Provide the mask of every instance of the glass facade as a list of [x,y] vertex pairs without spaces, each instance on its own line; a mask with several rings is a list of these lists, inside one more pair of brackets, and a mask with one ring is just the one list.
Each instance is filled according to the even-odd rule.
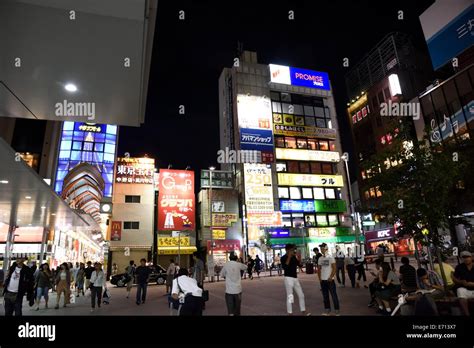
[[113,125],[97,124],[74,122],[67,121],[63,123],[56,176],[55,187],[56,193],[60,194],[62,190],[64,179],[68,172],[77,165],[84,162],[88,163],[96,167],[102,174],[105,184],[105,188],[103,193],[105,197],[112,197],[114,166],[116,156],[117,140],[117,126]]

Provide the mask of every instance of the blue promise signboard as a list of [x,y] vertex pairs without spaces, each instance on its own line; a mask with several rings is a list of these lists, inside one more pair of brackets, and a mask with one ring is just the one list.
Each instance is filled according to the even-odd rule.
[[273,152],[273,134],[272,130],[256,129],[240,128],[240,139],[241,149],[244,150],[269,151]]
[[311,88],[316,88],[326,90],[330,90],[329,78],[327,73],[298,68],[290,67],[290,75],[291,85],[304,87]]
[[285,212],[315,212],[314,200],[280,200],[280,211]]

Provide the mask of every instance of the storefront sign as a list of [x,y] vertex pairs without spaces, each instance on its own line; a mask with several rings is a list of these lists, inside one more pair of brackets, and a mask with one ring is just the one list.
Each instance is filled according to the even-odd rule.
[[122,221],[112,221],[111,224],[111,241],[120,241],[121,239],[122,225]]
[[315,207],[314,202],[313,200],[280,200],[280,210],[284,212],[314,212]]
[[180,237],[158,237],[158,247],[178,247],[179,245],[182,247],[186,247],[190,246],[190,237],[184,236]]
[[314,88],[326,90],[330,90],[329,78],[327,73],[292,67],[270,64],[270,74],[271,82],[296,86],[300,86],[310,88]]
[[263,164],[249,164],[245,163],[244,166],[245,190],[245,195],[246,209],[247,213],[273,213],[274,210],[273,199],[272,176],[271,167]]
[[[230,171],[225,171],[213,170],[212,173],[212,188],[233,189],[233,173]],[[201,188],[210,188],[210,170],[201,170]]]
[[231,224],[237,221],[237,214],[216,213],[212,214],[212,224],[213,226],[224,227],[229,227],[233,225]]
[[116,180],[115,178],[116,183],[144,184],[154,184],[154,165],[155,161],[151,158],[141,158],[123,157],[119,157],[117,159]]
[[290,237],[290,234],[289,229],[275,229],[268,232],[270,238],[286,238]]
[[262,129],[272,131],[272,117],[270,99],[262,96],[257,96],[241,94],[237,94],[237,101],[238,123],[240,129]]
[[388,228],[379,230],[371,231],[366,231],[365,233],[365,237],[368,243],[369,242],[387,240],[392,238],[395,237],[395,229],[393,228]]
[[278,173],[278,184],[285,186],[309,186],[332,187],[343,187],[343,180],[341,175],[327,175],[305,174],[298,174]]
[[181,248],[173,247],[164,247],[160,248],[160,246],[157,250],[159,255],[190,255],[197,251],[197,248],[194,246],[188,246],[186,247],[179,247]]
[[271,213],[248,213],[247,216],[247,224],[251,225],[262,226],[282,226],[282,214],[279,210],[275,212]]
[[[212,248],[215,251],[220,251],[229,252],[233,251],[240,250],[240,241],[238,240],[216,240],[218,241],[214,241],[214,248]],[[207,242],[207,250],[211,250],[211,242],[209,239]]]
[[195,230],[195,216],[194,171],[186,170],[177,170],[161,169],[159,180],[158,219],[158,230]]
[[328,228],[308,228],[308,232],[310,237],[335,237],[336,235],[336,228],[330,227]]
[[335,139],[337,135],[337,131],[335,129],[327,128],[321,128],[310,126],[296,126],[278,125],[274,125],[274,134],[278,135],[293,136],[310,137],[314,137],[330,139]]
[[335,162],[339,162],[340,158],[339,153],[334,151],[325,151],[307,150],[297,149],[279,148],[275,149],[277,159],[291,160],[310,161]]
[[241,150],[267,151],[273,151],[273,134],[272,130],[262,129],[256,129],[240,128],[240,144]]
[[218,240],[224,240],[226,237],[226,230],[220,229],[212,229],[213,239]]
[[346,210],[346,202],[343,200],[316,200],[314,201],[315,207],[315,211],[318,212],[345,212]]

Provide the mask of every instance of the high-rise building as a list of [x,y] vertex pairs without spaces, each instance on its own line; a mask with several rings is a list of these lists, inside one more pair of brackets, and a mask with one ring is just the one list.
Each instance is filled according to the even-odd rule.
[[341,159],[341,146],[338,134],[338,123],[328,73],[286,66],[258,63],[256,52],[244,51],[235,67],[223,69],[219,79],[220,134],[220,151],[218,161],[222,169],[233,171],[235,176],[235,187],[239,193],[240,214],[243,218],[243,252],[252,255],[258,254],[268,259],[283,250],[284,244],[295,243],[304,257],[310,257],[312,248],[325,241],[333,248],[340,243],[355,243],[355,232],[351,226],[347,185],[343,177],[344,169]]

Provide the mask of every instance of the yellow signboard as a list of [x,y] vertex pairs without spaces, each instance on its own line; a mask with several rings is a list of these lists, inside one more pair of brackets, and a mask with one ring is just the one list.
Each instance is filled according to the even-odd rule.
[[226,239],[226,230],[220,229],[213,229],[212,231],[213,235],[213,239],[217,239],[222,240]]
[[190,238],[185,236],[186,237],[158,237],[158,248],[165,247],[178,247],[179,245],[182,247],[189,247],[190,245]]
[[188,247],[182,247],[178,248],[174,247],[168,247],[158,248],[158,254],[161,255],[176,255],[180,254],[185,255],[189,255],[198,250],[195,246],[190,246]]
[[280,124],[274,124],[274,134],[279,135],[291,136],[314,137],[332,139],[336,139],[337,133],[335,129],[327,128],[322,128],[311,126],[300,126],[296,125],[296,126]]
[[339,153],[334,151],[327,151],[305,150],[301,149],[279,148],[275,149],[276,158],[278,159],[291,160],[312,161],[335,162],[339,162],[340,158]]
[[278,173],[278,184],[284,186],[308,186],[331,187],[344,187],[342,175],[330,175],[302,174],[298,174]]
[[233,225],[231,224],[237,221],[237,214],[216,213],[213,213],[212,216],[213,221],[212,222],[212,226],[223,227],[229,227]]

